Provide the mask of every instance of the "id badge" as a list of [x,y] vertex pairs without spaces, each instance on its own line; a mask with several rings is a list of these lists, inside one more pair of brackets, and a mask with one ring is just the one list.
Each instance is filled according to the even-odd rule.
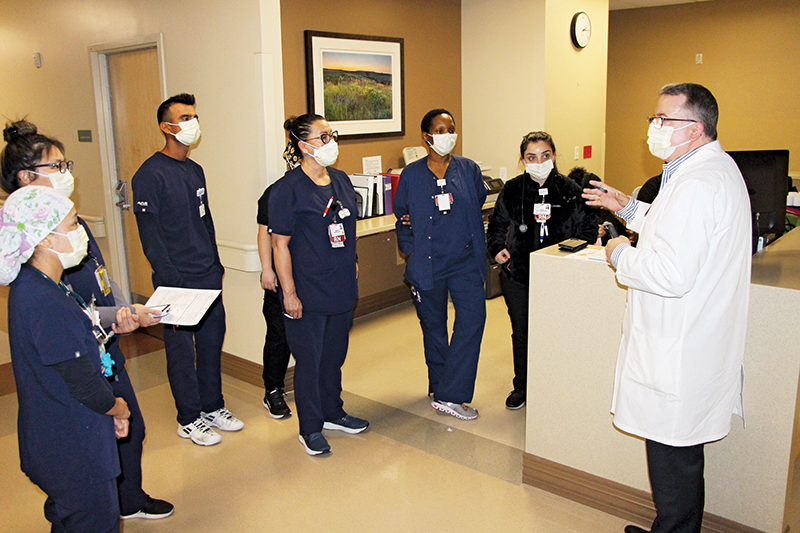
[[344,248],[345,234],[343,224],[339,223],[335,224],[330,224],[328,227],[328,231],[331,244],[333,248]]
[[206,214],[206,209],[204,204],[202,202],[199,206],[199,210],[200,216],[201,218],[205,216]]
[[102,292],[104,296],[108,296],[111,292],[111,288],[109,279],[108,274],[104,266],[100,264],[94,273],[96,278],[97,283]]
[[537,222],[541,223],[546,221],[550,218],[551,214],[551,204],[547,203],[538,203],[534,205],[534,214]]
[[452,204],[452,193],[443,193],[435,196],[435,202],[440,212],[449,212]]

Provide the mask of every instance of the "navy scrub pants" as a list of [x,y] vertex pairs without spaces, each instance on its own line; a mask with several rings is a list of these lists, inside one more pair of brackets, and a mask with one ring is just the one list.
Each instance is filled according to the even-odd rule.
[[677,447],[646,440],[648,468],[653,498],[657,513],[651,529],[651,533],[700,533],[702,523],[704,504],[704,444],[684,447]]
[[[267,393],[277,388],[283,390],[285,386],[284,381],[291,353],[286,337],[283,312],[279,293],[265,288],[262,312],[266,323],[267,329],[263,351],[263,371],[262,376]],[[278,291],[282,290],[278,286]]]
[[341,397],[342,387],[341,383],[342,377],[341,368],[345,360],[349,343],[349,334],[353,320],[353,311],[334,315],[323,315],[304,312],[301,319],[285,319],[286,334],[290,349],[296,361],[294,376],[294,394],[299,423],[299,431],[302,436],[322,431],[324,421],[338,420],[346,415]]
[[120,529],[120,513],[117,492],[117,484],[115,479],[111,479],[104,482],[88,485],[82,485],[50,493],[44,504],[44,510],[45,518],[52,524],[50,533],[118,533]]
[[124,367],[111,382],[112,391],[115,397],[122,397],[126,402],[131,414],[129,421],[129,431],[127,437],[117,440],[121,472],[117,479],[120,512],[123,516],[133,514],[141,510],[146,503],[147,495],[142,488],[142,471],[141,462],[143,450],[143,441],[145,437],[145,425],[130,378]]
[[[486,317],[485,294],[483,281],[477,268],[467,266],[441,279],[435,279],[433,288],[425,291],[418,290],[419,297],[414,300],[423,333],[425,357],[428,368],[429,393],[433,393],[436,400],[460,404],[472,402],[480,348]],[[452,300],[455,311],[455,320],[452,336],[448,342],[448,293]]]
[[224,305],[221,294],[210,308],[202,320],[195,326],[190,327],[165,325],[163,332],[167,363],[167,374],[178,413],[177,418],[179,424],[186,425],[195,421],[200,415],[201,411],[209,413],[224,407],[221,374],[221,351],[226,330]]

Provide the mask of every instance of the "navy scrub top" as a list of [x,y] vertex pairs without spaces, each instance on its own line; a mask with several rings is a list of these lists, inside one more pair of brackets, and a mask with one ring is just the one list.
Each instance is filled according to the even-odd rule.
[[[104,295],[95,275],[97,268],[101,265],[105,265],[102,254],[97,243],[85,221],[79,217],[79,221],[86,231],[89,240],[87,257],[77,266],[65,271],[61,280],[67,285],[87,303],[91,302],[94,295],[97,307],[117,307],[112,291],[108,295]],[[104,345],[106,350],[115,362],[112,368],[113,375],[119,374],[125,363],[125,359],[119,347],[119,336],[115,335]]]
[[[297,295],[303,306],[304,312],[329,315],[352,311],[357,299],[357,290],[355,252],[356,240],[356,213],[355,192],[348,176],[342,171],[328,167],[331,184],[325,187],[318,186],[298,166],[274,184],[269,199],[269,226],[272,233],[291,237],[289,248],[292,259],[292,271]],[[344,248],[332,248],[327,228],[333,223],[343,223],[345,239]],[[327,214],[322,216],[332,195],[334,200]],[[349,210],[349,216],[342,217],[342,208]]]
[[[453,155],[445,175],[447,182],[444,192],[452,192],[454,200],[450,215],[441,215],[432,196],[439,193],[435,175],[427,166],[427,157],[418,160],[405,167],[400,178],[394,200],[394,213],[397,218],[396,229],[398,245],[401,252],[407,256],[407,264],[404,276],[411,284],[422,290],[432,290],[434,279],[445,277],[459,264],[456,258],[460,258],[462,265],[469,260],[484,280],[487,266],[485,233],[481,209],[486,198],[486,191],[480,169],[476,163],[466,158]],[[409,213],[412,226],[402,224],[401,217]]]
[[68,296],[51,280],[34,268],[23,266],[17,278],[10,286],[8,305],[9,342],[19,404],[18,433],[21,467],[31,480],[47,493],[107,481],[120,475],[120,467],[112,417],[99,414],[82,405],[70,395],[66,383],[52,365],[80,356],[93,358],[97,371],[101,372],[98,344],[91,330],[91,322],[76,302]]
[[209,230],[213,225],[206,192],[206,181],[202,167],[190,159],[180,161],[157,151],[141,165],[132,179],[134,213],[150,213],[156,216],[166,239],[170,260],[188,282],[213,277],[219,277],[219,286],[203,286],[210,289],[221,289],[222,276],[216,244],[212,239]]

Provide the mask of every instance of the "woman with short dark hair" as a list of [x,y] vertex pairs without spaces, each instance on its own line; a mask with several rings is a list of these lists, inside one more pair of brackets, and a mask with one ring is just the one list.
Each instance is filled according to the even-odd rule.
[[[428,369],[428,394],[433,397],[431,407],[460,419],[472,420],[478,417],[478,410],[468,405],[473,398],[477,368],[486,315],[484,286],[487,264],[484,229],[481,211],[487,195],[480,169],[475,162],[451,153],[457,140],[455,121],[451,113],[443,109],[434,109],[426,114],[421,123],[421,136],[429,155],[412,163],[403,169],[394,198],[398,247],[408,260],[404,277],[409,282],[423,333],[425,358]],[[456,309],[452,337],[448,338],[448,295]]]

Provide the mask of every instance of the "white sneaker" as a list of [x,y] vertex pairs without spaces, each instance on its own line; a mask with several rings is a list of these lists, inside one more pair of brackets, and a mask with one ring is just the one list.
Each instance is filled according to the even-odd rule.
[[179,425],[178,431],[178,435],[183,438],[190,438],[194,444],[202,446],[209,446],[217,444],[221,441],[221,436],[217,433],[206,424],[201,416],[193,422],[184,426]]
[[462,420],[475,420],[478,416],[478,410],[465,404],[459,404],[437,400],[435,400],[430,404],[433,408],[447,414]]
[[201,416],[208,425],[212,426],[224,431],[238,431],[242,429],[245,424],[234,416],[224,407],[210,413],[201,412]]

